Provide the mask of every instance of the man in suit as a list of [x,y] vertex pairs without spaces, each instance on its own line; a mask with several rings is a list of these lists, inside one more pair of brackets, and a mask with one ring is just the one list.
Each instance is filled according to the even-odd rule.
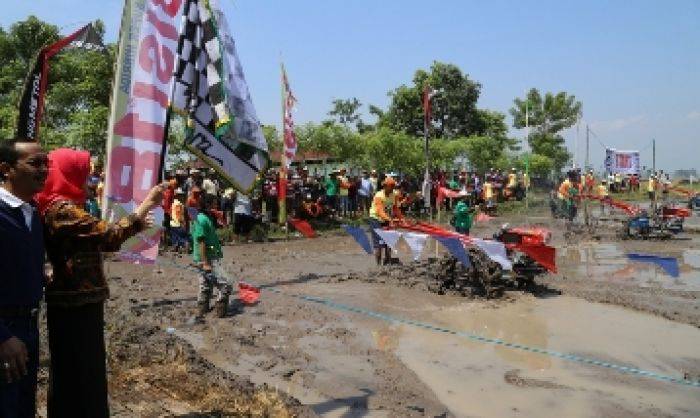
[[48,162],[47,155],[38,143],[19,140],[11,140],[0,143],[0,272],[0,370],[0,416],[6,418],[34,417],[36,412],[35,402],[39,353],[39,334],[37,324],[38,310],[44,283],[44,254],[43,231],[37,212],[32,205],[33,195],[42,189],[48,172]]

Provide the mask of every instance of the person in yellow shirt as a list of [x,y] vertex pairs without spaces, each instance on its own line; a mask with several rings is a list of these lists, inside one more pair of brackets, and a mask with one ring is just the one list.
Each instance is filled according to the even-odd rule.
[[190,241],[189,236],[186,230],[185,206],[183,202],[185,201],[185,193],[183,189],[177,188],[174,193],[174,198],[171,207],[170,225],[171,241],[174,246],[175,251],[178,252],[183,248],[187,254],[189,251]]
[[338,180],[339,184],[339,189],[338,193],[339,199],[339,216],[343,217],[348,216],[350,211],[349,200],[349,195],[350,183],[346,175],[347,171],[345,168],[341,168],[339,172]]
[[605,205],[609,199],[609,192],[606,180],[602,180],[600,184],[596,187],[596,196],[601,198],[601,214],[604,214],[605,210],[604,211]]
[[375,229],[380,229],[391,225],[393,219],[394,207],[397,202],[397,195],[394,190],[396,186],[396,181],[391,177],[387,176],[382,184],[383,188],[374,195],[370,209],[368,222],[377,264],[382,266],[381,251],[383,247],[385,251],[384,264],[386,265],[391,262],[391,250],[375,231]]
[[656,191],[658,188],[658,182],[655,174],[652,174],[649,179],[648,181],[647,190],[649,199],[653,202],[656,201]]
[[492,215],[495,210],[495,189],[491,179],[487,177],[487,178],[483,185],[483,198],[486,208],[485,212]]

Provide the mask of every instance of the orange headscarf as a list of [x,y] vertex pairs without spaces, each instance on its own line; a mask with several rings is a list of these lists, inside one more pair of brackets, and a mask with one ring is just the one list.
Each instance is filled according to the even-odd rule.
[[79,206],[83,206],[86,198],[84,187],[90,172],[90,156],[89,152],[62,148],[52,151],[48,154],[49,166],[48,175],[43,190],[34,196],[37,204],[39,212],[43,215],[52,204],[59,201],[70,201]]

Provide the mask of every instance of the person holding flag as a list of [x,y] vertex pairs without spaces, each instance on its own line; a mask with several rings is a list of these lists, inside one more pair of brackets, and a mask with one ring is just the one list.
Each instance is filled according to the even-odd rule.
[[372,238],[376,262],[378,266],[382,265],[382,257],[381,259],[382,248],[384,249],[385,255],[383,264],[386,265],[390,263],[391,259],[391,250],[376,232],[375,230],[383,228],[392,224],[393,220],[392,216],[397,197],[395,192],[396,182],[392,177],[387,176],[382,184],[383,188],[375,194],[370,209],[368,222],[370,231]]
[[111,224],[90,215],[83,208],[86,197],[86,183],[88,178],[90,157],[88,152],[69,149],[58,149],[49,153],[49,172],[43,189],[35,197],[38,210],[43,219],[46,252],[53,269],[53,276],[46,286],[46,297],[50,355],[51,359],[49,396],[47,409],[49,417],[109,417],[104,334],[104,302],[110,296],[103,268],[103,252],[117,252],[125,241],[154,224],[149,212],[161,204],[167,183],[158,184],[149,191],[145,198],[130,215],[122,217],[117,223]]

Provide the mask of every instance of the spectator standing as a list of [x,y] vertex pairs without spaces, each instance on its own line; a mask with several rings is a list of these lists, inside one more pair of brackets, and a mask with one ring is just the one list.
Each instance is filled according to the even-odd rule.
[[339,215],[343,217],[347,216],[349,212],[349,189],[350,185],[348,179],[346,175],[347,170],[344,167],[339,170],[339,174],[337,177],[339,189],[338,192],[338,207]]
[[39,331],[37,325],[38,312],[44,283],[44,245],[43,232],[39,217],[31,204],[34,194],[43,188],[48,169],[47,156],[38,143],[13,140],[0,144],[0,244],[0,330],[0,416],[8,418],[34,417],[36,413],[36,392],[39,355]]
[[174,191],[174,198],[171,206],[170,223],[171,243],[177,253],[184,248],[185,252],[189,252],[190,244],[190,239],[186,229],[186,211],[184,203],[185,199],[185,193],[183,189],[179,188]]
[[252,205],[250,197],[242,193],[238,192],[236,195],[234,209],[234,231],[237,236],[237,240],[240,241],[243,236],[243,242],[246,242],[254,224],[254,218],[252,214]]
[[372,195],[373,196],[375,191],[373,183],[367,171],[363,171],[363,174],[360,183],[358,191],[358,195],[360,204],[360,209],[365,216],[368,212],[371,204]]
[[333,214],[338,208],[337,206],[338,202],[338,191],[339,187],[338,180],[337,176],[338,172],[334,170],[328,176],[325,182],[326,205]]

